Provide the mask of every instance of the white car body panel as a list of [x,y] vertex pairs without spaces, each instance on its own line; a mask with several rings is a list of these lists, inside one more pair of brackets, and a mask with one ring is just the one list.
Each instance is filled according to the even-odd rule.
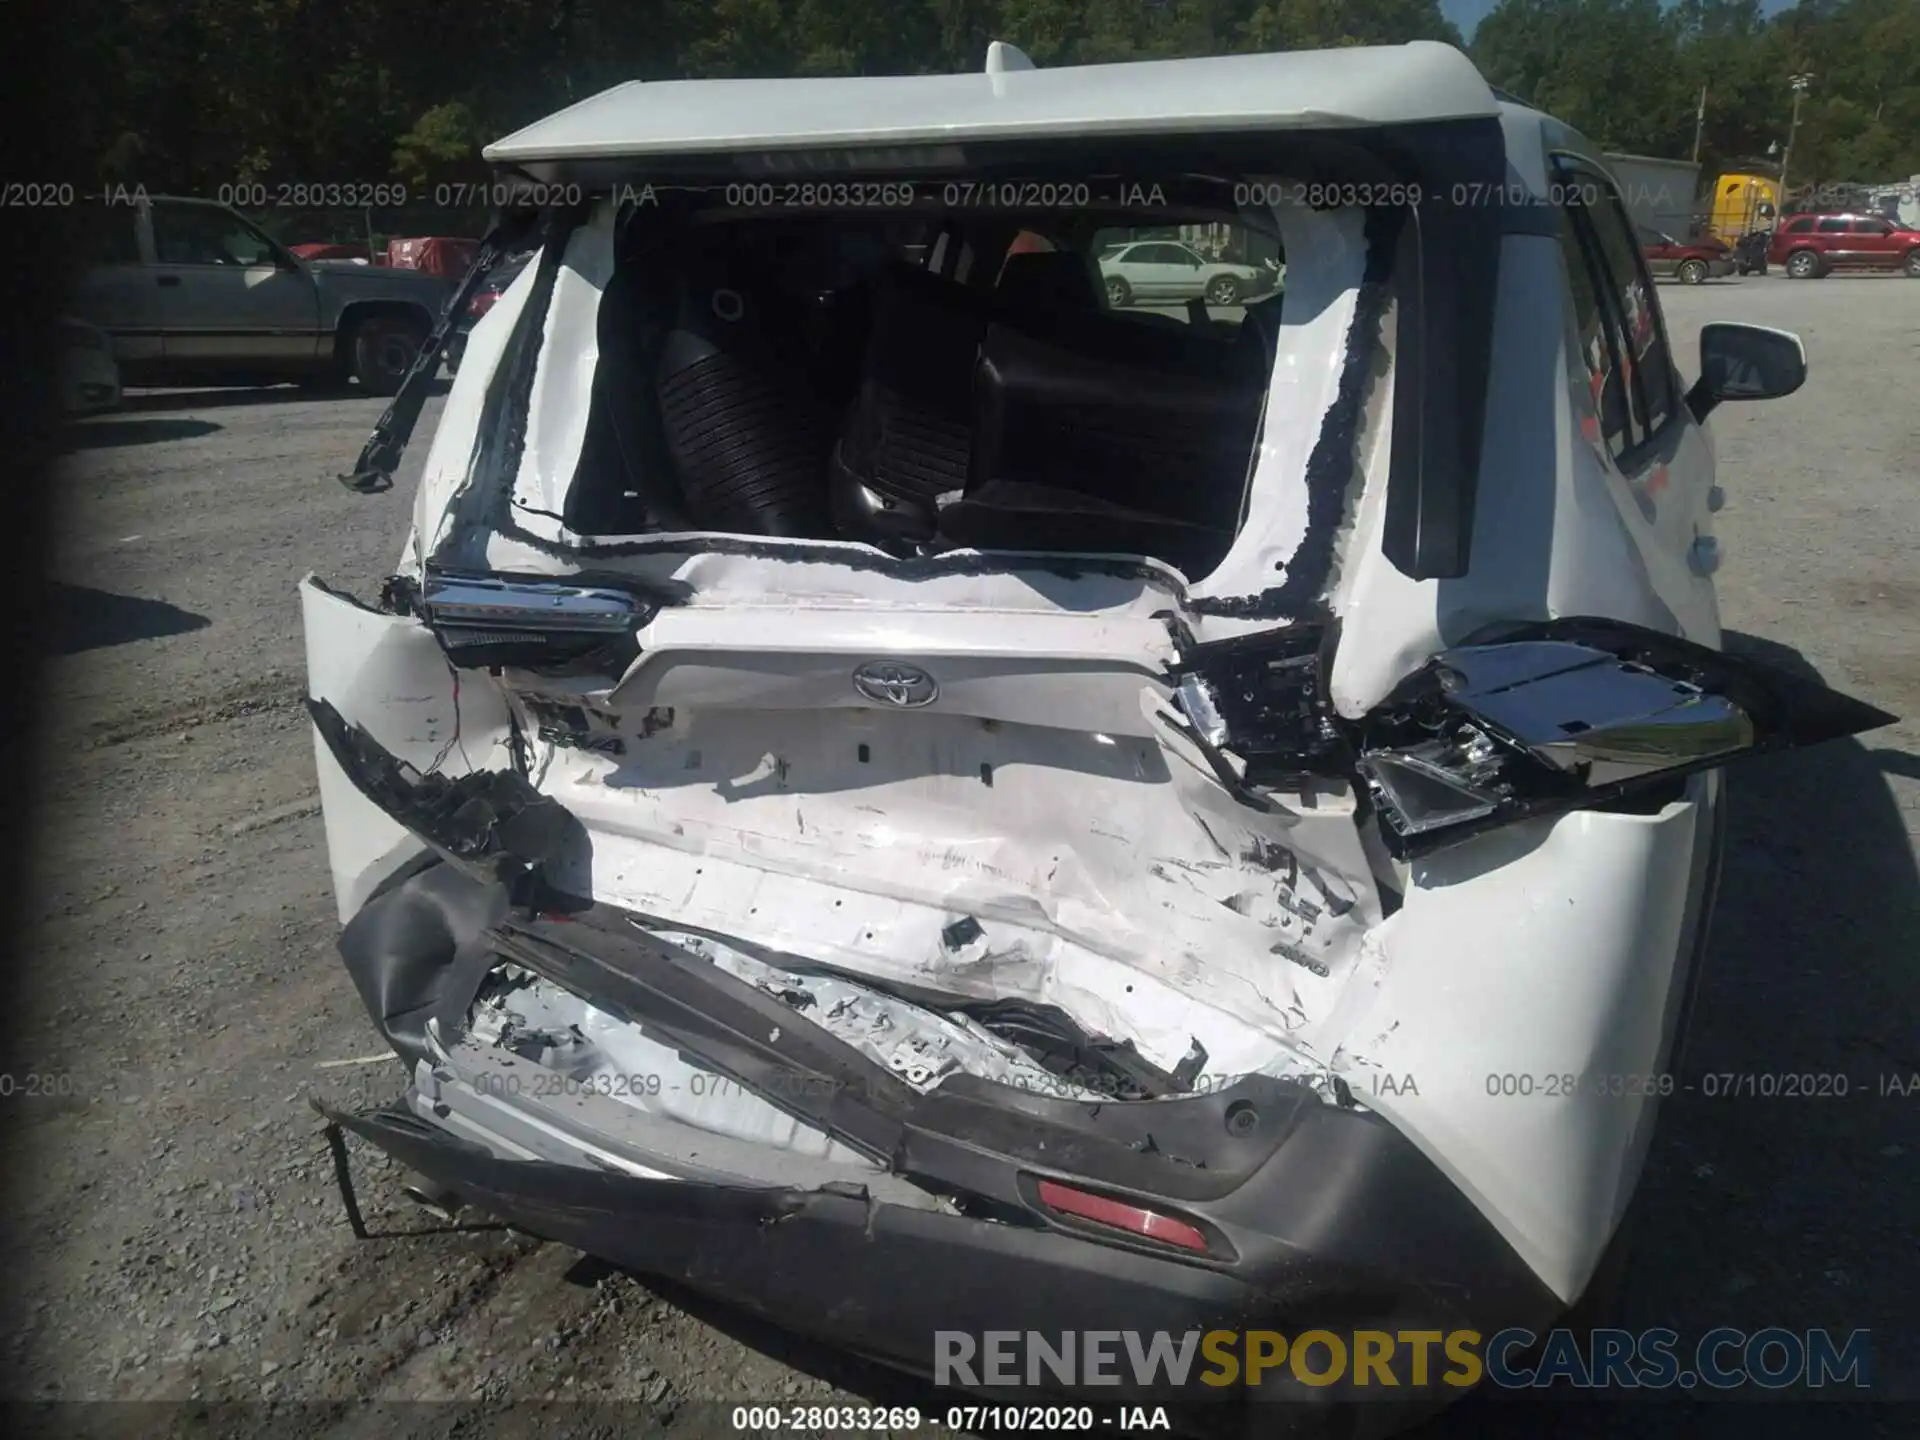
[[1673,959],[1691,943],[1689,898],[1720,782],[1707,775],[1694,780],[1687,799],[1652,815],[1579,813],[1490,835],[1418,863],[1402,909],[1368,936],[1369,966],[1355,979],[1352,1008],[1324,1036],[1333,1064],[1365,1104],[1390,1118],[1469,1194],[1555,1293],[1570,1303],[1578,1297],[1634,1187],[1657,1102],[1651,1095],[1670,1043],[1680,995]]
[[1423,42],[1307,53],[1227,56],[973,74],[629,82],[578,103],[484,148],[485,159],[507,165],[579,158],[860,145],[949,145],[1000,138],[1032,139],[1391,124],[1407,121],[1495,116],[1497,104],[1467,57],[1448,45]]

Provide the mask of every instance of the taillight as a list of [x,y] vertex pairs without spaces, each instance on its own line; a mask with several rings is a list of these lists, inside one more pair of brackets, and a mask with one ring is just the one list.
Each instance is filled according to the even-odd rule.
[[1037,1187],[1038,1197],[1042,1204],[1058,1213],[1130,1233],[1140,1237],[1198,1253],[1205,1253],[1209,1247],[1202,1232],[1189,1223],[1130,1204],[1080,1190],[1049,1180],[1039,1180]]
[[500,292],[496,290],[481,290],[472,297],[468,307],[469,313],[476,318],[484,316],[500,298]]

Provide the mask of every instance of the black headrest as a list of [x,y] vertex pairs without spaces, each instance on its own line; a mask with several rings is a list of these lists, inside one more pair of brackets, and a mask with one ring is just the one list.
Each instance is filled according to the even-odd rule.
[[1007,257],[993,294],[998,305],[1017,312],[1053,314],[1065,313],[1086,314],[1102,310],[1102,294],[1085,255],[1070,251],[1016,253]]

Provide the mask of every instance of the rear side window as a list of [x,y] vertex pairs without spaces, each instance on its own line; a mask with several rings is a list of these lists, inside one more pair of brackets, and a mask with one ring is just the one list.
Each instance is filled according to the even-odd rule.
[[1846,219],[1839,217],[1828,217],[1820,220],[1818,224],[1819,233],[1847,233],[1850,224]]
[[1625,386],[1620,360],[1621,338],[1612,330],[1599,304],[1589,264],[1570,207],[1562,207],[1559,219],[1563,252],[1570,285],[1580,349],[1586,363],[1590,395],[1599,418],[1603,438],[1610,453],[1617,457],[1631,446]]
[[1885,222],[1872,219],[1863,219],[1852,222],[1852,229],[1854,233],[1873,235],[1885,235],[1890,233],[1890,228]]
[[1601,327],[1609,340],[1627,403],[1629,422],[1623,435],[1603,409],[1602,422],[1613,455],[1653,437],[1674,413],[1672,368],[1652,283],[1630,221],[1611,185],[1593,172],[1561,166],[1564,188],[1563,226],[1570,228],[1573,247],[1585,268]]

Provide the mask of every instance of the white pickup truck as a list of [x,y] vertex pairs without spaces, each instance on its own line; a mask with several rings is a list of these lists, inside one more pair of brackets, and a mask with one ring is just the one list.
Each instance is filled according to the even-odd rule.
[[129,384],[261,384],[287,380],[356,381],[368,394],[393,395],[458,282],[400,268],[302,261],[228,206],[201,200],[152,195],[131,203],[92,206],[85,214],[85,265],[70,309],[108,334],[122,377]]

